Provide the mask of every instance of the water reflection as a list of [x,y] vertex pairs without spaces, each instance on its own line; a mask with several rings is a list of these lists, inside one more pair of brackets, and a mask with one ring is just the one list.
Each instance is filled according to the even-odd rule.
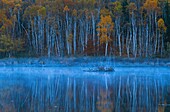
[[[0,79],[0,112],[169,112],[170,95],[169,72],[164,70],[161,72],[162,69],[158,70],[160,72],[154,72],[154,68],[149,70],[148,74],[144,74],[139,69],[138,72],[127,72],[120,72],[119,68],[117,68],[117,72],[113,73],[84,73],[80,70],[74,72],[70,67],[66,75],[63,71],[69,68],[62,68],[57,70],[53,68],[42,68],[44,69],[36,68],[33,75],[33,72],[23,72],[27,70],[22,68],[19,70],[14,68],[6,70],[9,72],[1,72]],[[12,70],[12,72],[9,71]]]

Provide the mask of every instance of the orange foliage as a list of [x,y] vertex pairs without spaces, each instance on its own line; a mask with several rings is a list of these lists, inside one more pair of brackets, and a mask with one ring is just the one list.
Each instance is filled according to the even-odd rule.
[[2,0],[2,3],[12,7],[16,6],[20,6],[20,5],[22,2],[22,0]]
[[150,12],[154,11],[158,9],[158,0],[146,0],[146,1],[143,6],[143,8],[149,12]]
[[112,19],[110,15],[106,16],[101,15],[101,19],[97,26],[98,26],[97,31],[98,31],[98,35],[100,38],[100,42],[101,44],[104,43],[111,41],[110,34],[113,30],[114,26],[114,22],[113,24]]
[[70,10],[67,5],[64,7],[64,12],[66,12]]

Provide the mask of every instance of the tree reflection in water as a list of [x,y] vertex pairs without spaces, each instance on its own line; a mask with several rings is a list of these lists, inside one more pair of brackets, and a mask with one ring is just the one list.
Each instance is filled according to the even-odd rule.
[[[3,112],[56,112],[158,112],[163,112],[168,110],[168,105],[170,97],[168,93],[169,83],[169,77],[165,77],[141,75],[113,75],[109,75],[106,74],[102,75],[92,75],[84,76],[86,75],[79,76],[59,75],[51,78],[47,77],[39,77],[29,78],[32,76],[28,76],[14,77],[1,79],[1,85],[4,80],[3,85],[4,87],[0,89],[0,111]],[[9,83],[13,83],[10,86]]]

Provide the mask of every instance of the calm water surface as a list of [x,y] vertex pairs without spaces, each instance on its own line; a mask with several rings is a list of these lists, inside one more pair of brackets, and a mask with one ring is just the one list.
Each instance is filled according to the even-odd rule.
[[83,70],[89,69],[86,67],[0,67],[0,112],[170,112],[170,68],[166,67],[116,67],[114,72],[84,72]]

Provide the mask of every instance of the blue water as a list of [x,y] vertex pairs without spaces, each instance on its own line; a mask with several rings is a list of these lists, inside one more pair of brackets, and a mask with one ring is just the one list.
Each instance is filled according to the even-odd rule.
[[170,68],[166,67],[156,67],[152,66],[142,67],[127,67],[123,66],[115,67],[115,72],[83,72],[89,68],[87,67],[81,67],[75,66],[77,67],[0,67],[0,112],[169,112],[170,102]]

